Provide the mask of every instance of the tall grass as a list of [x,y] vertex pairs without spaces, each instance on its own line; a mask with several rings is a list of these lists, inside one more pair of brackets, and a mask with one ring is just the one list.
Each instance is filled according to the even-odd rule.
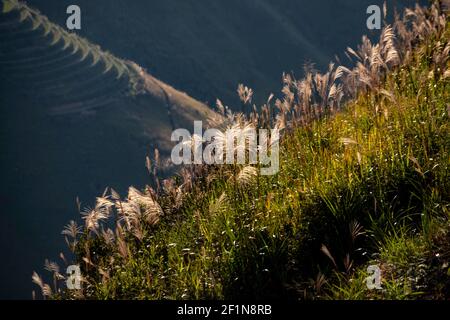
[[[436,3],[427,9],[418,6],[384,27],[378,43],[372,44],[366,36],[357,50],[348,49],[349,56],[355,60],[353,66],[330,64],[326,74],[308,70],[304,79],[298,80],[286,73],[283,78],[282,98],[277,99],[271,95],[261,109],[251,105],[252,90],[242,85],[238,90],[244,109],[254,110],[247,114],[234,114],[218,100],[217,105],[219,116],[212,117],[209,125],[217,127],[277,127],[284,130],[280,145],[280,172],[273,176],[260,176],[254,166],[225,165],[221,166],[192,165],[182,168],[174,178],[161,180],[156,173],[162,166],[159,154],[146,162],[153,181],[141,191],[131,187],[125,199],[111,188],[97,199],[95,207],[82,210],[84,226],[72,222],[62,231],[84,275],[83,288],[77,291],[65,290],[61,284],[64,277],[53,263],[46,268],[54,275],[53,289],[35,273],[32,280],[41,287],[43,296],[52,298],[141,299],[282,298],[294,299],[339,298],[412,298],[417,297],[448,298],[449,282],[445,276],[448,266],[449,198],[449,58],[450,44],[447,18]],[[374,292],[364,287],[365,267],[374,262],[383,267],[383,290]],[[402,273],[421,269],[421,276],[412,280]],[[421,264],[440,253],[427,270]]]

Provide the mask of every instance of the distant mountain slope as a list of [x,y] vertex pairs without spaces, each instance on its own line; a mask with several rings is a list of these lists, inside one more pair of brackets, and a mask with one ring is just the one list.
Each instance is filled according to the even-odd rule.
[[170,150],[170,138],[173,127],[192,127],[194,120],[205,120],[212,111],[205,105],[153,77],[133,62],[120,59],[73,33],[69,33],[35,10],[16,1],[6,0],[0,2],[0,144],[1,155],[0,160],[0,199],[2,206],[0,217],[0,240],[3,253],[0,281],[0,297],[29,297],[30,266],[40,266],[50,248],[57,249],[59,230],[76,209],[74,204],[77,194],[82,200],[89,199],[107,186],[114,186],[120,190],[126,187],[130,180],[141,186],[146,183],[145,157],[156,146],[164,153]]
[[[129,104],[136,105],[144,103],[148,100],[151,117],[139,119],[147,123],[142,126],[144,131],[150,126],[161,128],[185,126],[194,119],[205,119],[211,111],[208,107],[152,77],[133,62],[121,60],[108,52],[73,33],[69,33],[59,26],[54,24],[36,10],[30,8],[14,0],[5,0],[0,26],[2,45],[0,53],[0,68],[5,85],[7,81],[11,89],[24,90],[33,95],[38,96],[36,100],[45,105],[46,112],[53,115],[62,115],[75,114],[88,116],[94,114],[99,109],[117,103],[124,104],[124,112],[134,113]],[[170,135],[160,136],[156,129],[145,133],[151,139],[158,138],[158,146],[166,146]],[[155,111],[159,114],[158,118],[154,117]]]
[[[236,94],[237,84],[242,82],[254,89],[256,102],[263,103],[271,92],[277,92],[282,71],[294,71],[297,76],[301,76],[303,64],[308,61],[316,63],[316,67],[325,70],[329,61],[337,54],[343,53],[346,47],[358,44],[363,33],[376,38],[380,32],[368,30],[366,26],[366,10],[369,5],[376,4],[382,7],[384,0],[217,0],[210,1],[201,0],[76,0],[82,11],[82,25],[79,33],[118,55],[129,58],[150,71],[155,77],[187,92],[198,100],[213,103],[218,97],[237,111],[239,104]],[[27,0],[61,25],[67,23],[66,7],[74,2],[70,0]],[[392,6],[413,6],[415,0],[387,0],[391,20]],[[428,0],[420,0],[424,5]]]

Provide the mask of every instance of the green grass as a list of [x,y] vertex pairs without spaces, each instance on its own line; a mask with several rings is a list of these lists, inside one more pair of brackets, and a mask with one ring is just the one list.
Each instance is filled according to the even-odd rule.
[[364,265],[347,277],[336,274],[337,281],[329,286],[327,298],[336,299],[430,299],[447,299],[450,294],[450,274],[449,257],[450,229],[448,221],[437,219],[436,223],[420,233],[413,233],[402,230],[385,238],[380,247],[378,257],[368,264],[373,265],[379,265],[382,272],[382,285],[380,290],[369,290],[366,285],[366,279],[368,276],[367,269]]
[[[432,59],[432,49],[449,40],[448,28],[439,40],[431,38],[423,42],[413,51],[410,60],[384,77],[382,87],[392,93],[389,98],[378,90],[368,90],[347,103],[344,110],[291,130],[284,135],[281,144],[279,174],[272,176],[256,176],[250,186],[236,183],[236,167],[223,167],[196,168],[204,171],[193,183],[191,190],[183,195],[179,206],[168,188],[157,199],[164,211],[157,224],[144,224],[141,238],[130,232],[118,237],[127,244],[119,251],[117,243],[108,244],[104,238],[86,230],[79,238],[75,253],[88,280],[83,290],[84,297],[99,299],[225,299],[235,298],[316,299],[374,299],[449,298],[449,210],[450,176],[449,77],[431,76],[436,67]],[[365,283],[367,265],[379,265],[382,271],[382,290],[368,290]],[[54,298],[74,298],[74,292],[62,290]]]

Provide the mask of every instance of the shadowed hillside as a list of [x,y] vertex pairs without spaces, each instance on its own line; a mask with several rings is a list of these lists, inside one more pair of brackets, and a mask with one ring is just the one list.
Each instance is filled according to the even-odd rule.
[[[73,33],[69,33],[50,21],[37,11],[15,1],[2,1],[2,12],[0,16],[0,146],[3,154],[0,163],[2,212],[0,216],[2,244],[14,240],[6,249],[5,270],[17,270],[19,280],[3,272],[1,281],[3,286],[13,287],[11,296],[28,282],[30,264],[42,264],[44,248],[52,247],[58,240],[57,231],[75,208],[75,199],[78,194],[83,201],[111,184],[120,189],[129,178],[142,186],[145,181],[145,156],[156,146],[164,153],[170,149],[170,137],[173,127],[191,127],[194,120],[204,120],[212,111],[205,105],[151,76],[133,62],[120,59]],[[24,249],[28,252],[20,263],[17,257]],[[44,225],[52,233],[37,232]]]
[[[154,76],[181,89],[197,99],[212,104],[218,97],[236,111],[240,105],[235,93],[238,84],[243,83],[253,88],[255,92],[254,101],[258,104],[263,103],[271,92],[277,92],[281,73],[293,71],[297,76],[301,76],[304,63],[309,62],[314,63],[318,69],[324,71],[335,54],[343,52],[347,46],[355,45],[367,31],[370,37],[378,37],[379,30],[369,31],[366,27],[366,10],[369,5],[376,4],[382,6],[383,0],[236,0],[163,0],[95,0],[79,0],[75,3],[80,6],[82,13],[82,26],[79,33],[119,55],[127,57],[148,69]],[[74,2],[70,0],[29,0],[28,2],[45,12],[51,19],[63,25],[67,20],[66,7]],[[411,6],[415,0],[392,0],[387,2],[389,9],[389,20],[392,20],[393,7]],[[423,5],[428,1],[422,0]]]
[[[121,60],[108,52],[73,33],[69,33],[51,22],[37,11],[15,1],[5,0],[1,19],[2,43],[0,67],[2,72],[2,84],[14,91],[25,91],[45,107],[44,111],[51,115],[72,115],[93,116],[100,108],[117,104],[132,104],[136,105],[149,102],[148,110],[153,116],[147,117],[149,121],[142,128],[149,139],[158,139],[157,145],[167,146],[168,135],[160,135],[156,129],[163,129],[182,126],[193,119],[205,119],[210,111],[206,106],[154,78],[133,62]],[[124,107],[122,111],[132,113],[131,107]],[[153,126],[152,131],[148,131],[147,125]],[[153,117],[156,113],[160,117]]]

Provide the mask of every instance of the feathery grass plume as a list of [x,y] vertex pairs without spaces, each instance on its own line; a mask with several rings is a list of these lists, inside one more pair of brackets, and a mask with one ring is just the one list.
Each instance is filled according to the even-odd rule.
[[351,71],[344,67],[336,67],[334,63],[330,63],[327,72],[322,74],[315,70],[306,72],[303,80],[294,80],[291,75],[283,74],[283,80],[284,86],[282,91],[284,95],[283,101],[277,100],[275,105],[279,110],[278,119],[282,120],[289,127],[293,127],[307,123],[324,115],[339,110],[341,106],[341,102],[345,95],[345,90],[344,83],[340,83],[345,70]]
[[253,104],[253,107],[249,117],[250,118],[250,122],[254,125],[257,126],[259,122],[260,116],[255,104]]
[[219,213],[221,213],[225,211],[227,207],[227,204],[229,200],[225,192],[223,192],[218,199],[216,199],[210,204],[209,208],[209,212],[211,215],[215,215]]
[[[256,137],[256,130],[254,124],[239,117],[238,120],[232,125],[228,126],[225,132],[218,132],[214,139],[210,144],[220,146],[223,152],[223,157],[227,159],[227,162],[237,163],[238,159],[237,158],[239,154],[243,154],[247,159],[256,159],[257,153],[256,146],[251,144],[257,142],[251,140],[251,137]],[[228,138],[233,137],[233,140]]]
[[90,266],[95,267],[95,265],[92,261],[90,257],[84,257],[83,256],[82,261],[85,262],[86,266],[87,269]]
[[83,217],[81,218],[85,220],[85,226],[87,230],[92,231],[96,233],[98,230],[99,226],[99,222],[106,219],[108,216],[104,213],[106,212],[95,209],[90,209],[88,206],[82,213]]
[[123,237],[117,237],[116,244],[117,242],[117,248],[118,252],[122,258],[126,260],[128,258],[129,254],[129,249],[128,245],[124,239]]
[[76,198],[76,202],[78,213],[81,214],[81,202],[78,196]]
[[446,70],[443,75],[444,80],[445,79],[450,78],[450,70]]
[[219,113],[223,116],[225,116],[226,112],[226,109],[220,99],[216,99],[216,107]]
[[47,259],[45,261],[44,267],[45,265],[45,270],[56,274],[60,274],[60,270],[59,266],[56,262],[52,262]]
[[154,158],[155,164],[153,170],[153,178],[156,185],[156,189],[159,194],[161,191],[161,187],[159,178],[158,173],[158,171],[161,167],[161,162],[160,153],[158,149],[156,147],[154,150]]
[[435,66],[432,71],[435,74],[436,80],[441,74],[444,79],[447,78],[446,74],[449,71],[447,67],[447,64],[450,58],[450,40],[446,43],[441,43],[439,40],[435,45],[433,49],[433,61]]
[[115,200],[116,201],[120,200],[121,198],[120,194],[118,192],[111,188],[111,199]]
[[335,260],[334,258],[325,244],[322,244],[321,249],[320,247],[321,252],[323,252],[330,260],[333,264],[336,269],[337,269],[337,265]]
[[58,292],[58,282],[59,280],[63,280],[66,278],[60,273],[60,269],[59,266],[56,262],[52,262],[47,259],[46,258],[44,265],[45,270],[46,270],[52,273],[53,279],[54,292]]
[[105,216],[105,218],[108,218],[111,212],[111,208],[114,206],[114,202],[110,200],[109,196],[106,196],[105,194],[101,197],[97,197],[96,200],[96,205],[95,209],[102,212]]
[[106,231],[103,229],[102,228],[101,235],[101,236],[104,241],[106,245],[110,246],[114,243],[115,239],[115,236],[113,230],[109,228],[107,228]]
[[37,285],[41,288],[42,295],[44,299],[47,297],[51,297],[52,295],[52,291],[51,287],[47,284],[45,284],[40,276],[35,272],[33,272],[32,277],[32,282]]
[[68,265],[68,262],[64,254],[62,253],[64,252],[60,252],[59,256],[62,261],[63,261],[66,266]]
[[160,153],[158,149],[156,148],[155,147],[154,153],[155,165],[156,167],[160,167],[161,166],[161,162]]
[[[343,76],[343,82],[344,86],[342,91],[350,95],[350,97],[356,97],[357,92],[361,90],[365,91],[374,89],[379,90],[382,79],[387,72],[394,67],[400,64],[401,60],[397,49],[395,45],[395,34],[394,30],[389,24],[383,27],[378,44],[373,44],[368,37],[364,35],[361,43],[356,51],[349,47],[347,49],[347,55],[352,61],[351,56],[357,59],[356,66],[351,72],[348,68],[341,67],[339,71],[339,75]],[[406,27],[398,23],[396,27],[406,33]]]
[[158,222],[159,218],[163,211],[159,204],[154,199],[151,193],[144,194],[135,188],[130,186],[128,194],[128,197],[126,201],[116,201],[115,207],[119,214],[119,221],[125,221],[126,230],[133,232],[134,229],[140,229],[142,221],[152,225]]
[[[163,187],[164,193],[170,200],[170,204],[171,205],[163,207],[169,212],[173,209],[178,210],[181,206],[183,202],[183,198],[184,193],[182,185],[178,186],[175,180],[176,179],[171,178],[169,179],[165,179],[163,182]],[[208,178],[210,177],[208,174]]]
[[389,91],[385,89],[381,89],[380,88],[379,93],[386,98],[391,102],[395,102],[395,97],[393,92],[391,91]]
[[267,105],[270,104],[270,103],[274,97],[274,95],[275,94],[271,93],[268,98],[266,102]]
[[98,273],[99,271],[99,273],[102,277],[102,283],[106,284],[105,283],[110,279],[110,273],[109,271],[102,268],[99,268]]
[[399,55],[396,47],[395,46],[395,34],[393,28],[389,25],[383,28],[380,38],[380,47],[379,51],[382,61],[384,67],[385,65],[388,69],[398,65],[400,61]]
[[149,174],[152,174],[152,170],[151,172],[152,166],[151,161],[149,157],[147,155],[146,158],[145,166]]
[[239,97],[241,101],[241,112],[244,113],[246,112],[246,105],[250,105],[252,100],[253,92],[253,90],[242,84],[239,84],[238,87],[237,92]]
[[237,90],[239,97],[243,104],[247,104],[251,103],[252,98],[253,94],[253,90],[242,84],[239,84]]
[[291,90],[293,83],[291,76],[288,74],[284,74],[283,77],[283,81],[285,84],[282,89],[282,92],[284,96],[284,100],[286,101],[286,105],[289,106],[291,106],[294,101],[295,95]]
[[194,154],[195,156],[196,152],[201,152],[203,146],[205,141],[203,137],[203,136],[196,134],[192,134],[190,139],[183,141],[182,145],[186,147],[189,150],[191,150],[191,155],[190,159],[191,163],[195,163]]
[[245,167],[241,169],[241,170],[237,176],[237,183],[242,186],[249,186],[252,182],[257,177],[258,173],[258,171],[256,167],[250,166],[245,166]]
[[126,230],[131,230],[135,224],[140,223],[140,222],[139,218],[141,214],[140,206],[136,203],[127,201],[120,201],[119,203],[118,201],[118,206],[116,207],[119,215],[118,222],[124,222]]
[[101,221],[107,220],[110,217],[111,209],[114,205],[113,201],[112,201],[104,194],[108,191],[106,189],[103,196],[96,199],[96,203],[95,208],[92,209],[88,207],[84,209],[85,210],[80,213],[84,216],[82,217],[85,221],[85,226],[87,230],[97,233]]
[[286,128],[288,124],[287,121],[286,117],[286,113],[282,112],[276,116],[275,128],[281,131]]
[[350,138],[341,138],[340,137],[339,142],[347,146],[348,145],[358,145],[358,143],[354,140]]
[[186,168],[182,167],[179,173],[179,174],[182,180],[182,183],[180,187],[181,187],[184,192],[188,192],[188,191],[192,190],[193,180],[194,177],[193,176],[191,171]]
[[71,237],[72,239],[76,239],[79,234],[81,234],[81,232],[82,228],[73,220],[71,220],[64,228],[61,234],[64,235]]
[[292,104],[288,101],[290,100],[286,98],[282,101],[278,99],[276,100],[275,105],[280,112],[281,113],[285,115],[289,113],[290,112],[292,108]]
[[177,191],[176,182],[171,178],[167,179],[164,179],[162,184],[163,186],[163,190],[164,194],[170,196],[171,198],[175,198],[177,193]]
[[132,233],[138,240],[142,242],[142,239],[143,241],[145,235],[144,230],[142,224],[138,224],[132,229]]
[[159,218],[163,213],[162,209],[160,206],[153,198],[150,194],[144,194],[135,188],[130,186],[128,196],[128,201],[132,203],[136,203],[142,210],[137,211],[136,213],[141,213],[141,218],[148,223],[152,225],[158,222]]

